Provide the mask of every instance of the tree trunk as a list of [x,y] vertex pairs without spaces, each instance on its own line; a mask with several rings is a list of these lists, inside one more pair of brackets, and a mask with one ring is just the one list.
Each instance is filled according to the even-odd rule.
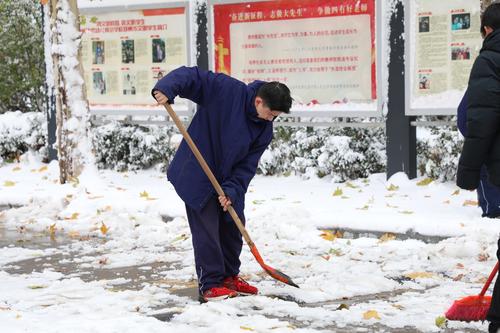
[[50,14],[51,48],[54,70],[53,70],[56,99],[57,145],[61,184],[74,180],[80,175],[86,163],[92,161],[87,137],[88,119],[89,115],[83,78],[83,68],[81,62],[81,39],[79,19],[79,13],[76,0],[48,0]]

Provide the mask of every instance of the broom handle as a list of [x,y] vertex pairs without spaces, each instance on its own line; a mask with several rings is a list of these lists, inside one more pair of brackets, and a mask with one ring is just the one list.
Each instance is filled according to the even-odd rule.
[[484,296],[490,285],[493,279],[497,273],[499,269],[499,263],[497,260],[497,262],[484,286],[479,295],[480,297]]
[[[173,120],[185,140],[201,166],[203,170],[209,179],[216,191],[219,196],[226,196],[222,188],[194,142],[181,121],[169,103],[163,104],[169,115]],[[226,208],[236,224],[236,225],[246,242],[250,248],[254,248],[255,246],[244,226],[233,207],[230,205]]]

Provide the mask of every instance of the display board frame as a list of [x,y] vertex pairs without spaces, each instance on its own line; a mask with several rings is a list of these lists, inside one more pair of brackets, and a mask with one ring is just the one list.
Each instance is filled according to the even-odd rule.
[[[149,2],[133,4],[121,5],[86,7],[80,9],[80,15],[100,15],[113,13],[139,11],[142,10],[168,9],[183,8],[185,20],[185,33],[186,39],[184,52],[185,56],[182,65],[191,66],[192,60],[192,44],[191,21],[192,12],[189,1],[176,1],[163,3],[153,2]],[[91,115],[117,115],[122,113],[130,117],[134,112],[134,115],[151,117],[156,116],[164,117],[168,115],[162,106],[156,105],[152,97],[150,106],[145,104],[117,103],[109,103],[89,104],[90,111]],[[187,100],[185,104],[174,104],[173,106],[180,116],[192,116],[195,109],[195,104]]]
[[[416,79],[415,74],[415,70],[417,54],[416,45],[416,32],[417,28],[416,15],[416,10],[418,3],[414,0],[404,0],[405,12],[405,71],[405,115],[410,116],[437,116],[456,115],[460,98],[453,105],[442,105],[443,100],[446,96],[438,96],[435,101],[435,105],[429,105],[429,103],[422,103],[426,106],[419,107],[414,105],[414,84]],[[480,1],[476,0],[478,5],[478,14],[480,11]],[[471,67],[474,59],[470,59]],[[478,49],[473,52],[479,54]],[[455,90],[446,90],[449,91],[457,91]],[[460,16],[460,13],[455,14]]]
[[[383,22],[382,15],[382,1],[374,1],[375,21],[374,28],[375,59],[375,71],[376,97],[374,100],[375,107],[369,110],[353,108],[349,103],[334,108],[330,106],[332,104],[317,104],[312,107],[304,105],[300,106],[294,105],[289,116],[294,117],[381,117],[383,113],[384,101],[383,87],[382,54],[382,26]],[[214,6],[218,5],[243,4],[274,2],[267,0],[249,0],[243,1],[239,0],[208,0],[207,5],[208,27],[208,32],[209,66],[211,70],[215,70],[215,51],[216,39],[214,35]],[[328,0],[323,2],[328,5]]]

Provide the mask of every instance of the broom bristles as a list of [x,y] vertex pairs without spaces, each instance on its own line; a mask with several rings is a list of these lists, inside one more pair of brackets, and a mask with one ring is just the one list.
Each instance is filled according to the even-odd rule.
[[487,313],[490,307],[491,300],[491,296],[469,296],[456,301],[455,301],[445,314],[445,317],[450,320],[463,321],[482,321],[486,320]]

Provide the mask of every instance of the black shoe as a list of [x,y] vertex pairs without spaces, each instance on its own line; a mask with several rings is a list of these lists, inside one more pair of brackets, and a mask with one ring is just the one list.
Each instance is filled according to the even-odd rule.
[[496,322],[490,322],[488,329],[488,332],[491,333],[497,333],[500,327],[500,323]]

